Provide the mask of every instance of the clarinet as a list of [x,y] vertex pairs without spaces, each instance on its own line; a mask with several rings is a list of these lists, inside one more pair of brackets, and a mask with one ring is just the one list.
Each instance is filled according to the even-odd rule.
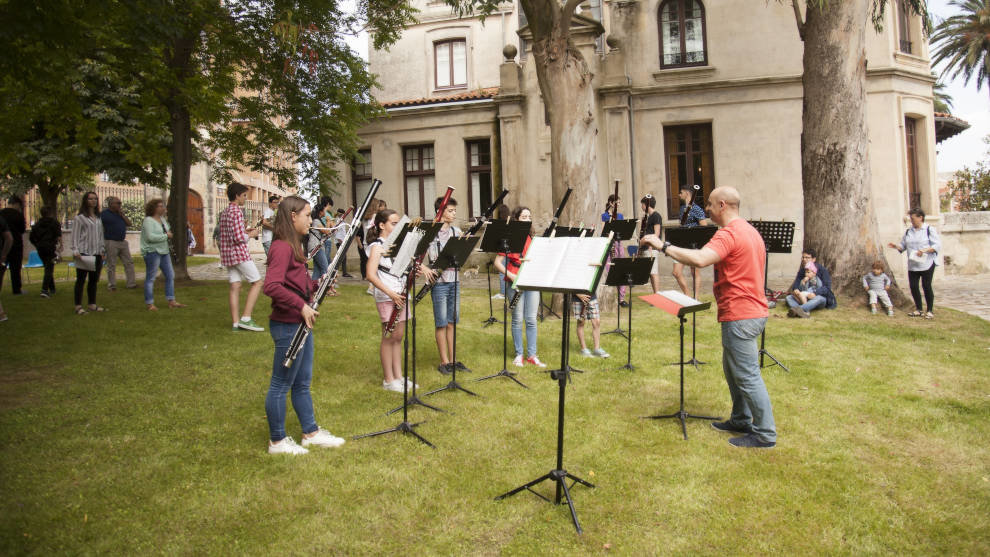
[[[316,311],[332,285],[336,280],[338,268],[343,259],[359,225],[361,217],[367,209],[378,190],[382,182],[375,178],[359,212],[355,212],[346,236],[333,260],[330,264],[326,273],[321,277],[312,301],[308,305]],[[293,337],[283,362],[283,367],[290,367],[296,358],[312,330],[303,322],[299,326]]]
[[[556,227],[557,223],[572,192],[573,188],[568,188],[555,212],[551,222],[547,229],[543,232],[543,237],[550,237],[553,233]],[[521,291],[516,290],[509,305],[510,310],[514,308],[521,296]]]
[[[401,296],[405,299],[408,295],[413,285],[415,279],[415,275],[426,254],[426,251],[417,257],[409,270]],[[384,335],[388,335],[393,332],[397,321],[401,311],[408,311],[404,304],[403,308],[394,307],[385,329]],[[438,222],[441,218],[446,208],[448,202],[454,190],[452,186],[447,186],[446,192],[438,208],[434,222]]]
[[[466,232],[465,236],[468,237],[472,236],[479,231],[484,224],[490,220],[494,212],[508,194],[510,190],[503,190],[499,196],[479,218],[477,222]],[[424,285],[419,292],[415,295],[413,303],[419,303],[433,288],[437,283],[433,282]]]

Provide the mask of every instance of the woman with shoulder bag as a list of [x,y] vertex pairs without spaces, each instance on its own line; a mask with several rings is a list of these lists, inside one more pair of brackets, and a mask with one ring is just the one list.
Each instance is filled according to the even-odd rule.
[[[908,279],[912,296],[916,309],[907,315],[911,317],[917,317],[922,316],[926,319],[933,319],[934,293],[932,287],[932,282],[935,269],[941,249],[940,237],[936,229],[924,223],[925,214],[920,208],[913,208],[908,213],[912,226],[906,230],[899,244],[888,243],[888,247],[895,249],[902,253],[908,251]],[[926,312],[922,314],[922,302],[919,281],[923,290],[926,304]]]

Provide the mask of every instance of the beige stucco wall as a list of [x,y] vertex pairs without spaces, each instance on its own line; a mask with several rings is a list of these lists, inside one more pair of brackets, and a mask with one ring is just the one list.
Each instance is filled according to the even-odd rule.
[[[667,190],[663,126],[702,123],[712,124],[715,184],[735,185],[743,193],[742,215],[752,219],[795,221],[795,254],[772,256],[770,277],[789,278],[798,264],[803,234],[803,203],[800,160],[802,48],[790,3],[726,0],[705,2],[708,63],[706,67],[659,70],[658,1],[613,0],[605,2],[603,23],[620,48],[596,54],[591,33],[579,33],[574,37],[594,74],[593,84],[599,91],[597,155],[598,206],[613,189],[614,179],[619,179],[625,217],[640,216],[638,198],[653,192],[665,217]],[[468,76],[472,87],[502,85],[492,122],[497,119],[501,146],[503,187],[512,191],[508,204],[530,206],[538,227],[546,226],[553,209],[550,193],[550,138],[531,56],[516,55],[511,64],[502,64],[502,45],[520,43],[514,33],[515,14],[482,27],[474,20],[449,21],[434,12],[411,30],[392,54],[372,53],[372,70],[388,77],[380,101],[431,96],[432,37],[458,30],[469,33],[469,45],[484,45],[486,57],[478,58],[479,47],[472,50]],[[907,204],[907,159],[903,124],[905,115],[919,120],[918,165],[923,208],[938,222],[930,79],[926,43],[916,39],[916,56],[898,53],[893,11],[889,9],[884,33],[867,32],[868,106],[872,184],[881,239],[895,239],[903,230]],[[472,120],[462,121],[461,109],[419,109],[368,126],[363,132],[374,152],[374,174],[389,183],[401,184],[401,145],[436,139],[438,186],[449,172],[451,184],[464,183],[463,137],[479,133]],[[438,158],[451,145],[457,146],[450,162]],[[891,256],[895,272],[901,272],[904,262]],[[389,202],[402,201],[398,187]]]
[[[406,29],[399,40],[387,51],[369,50],[369,66],[381,85],[372,92],[380,103],[449,95],[498,85],[502,46],[510,42],[515,43],[518,18],[511,2],[504,4],[503,9],[489,16],[483,24],[478,17],[458,19],[452,14],[450,7],[441,2],[418,0],[412,4],[421,11],[416,17],[419,22]],[[465,87],[436,89],[434,77],[434,42],[454,38],[465,38],[467,54],[467,83]]]

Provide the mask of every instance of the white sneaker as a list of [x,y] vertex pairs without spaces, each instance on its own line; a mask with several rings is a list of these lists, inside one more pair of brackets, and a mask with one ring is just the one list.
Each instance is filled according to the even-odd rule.
[[310,451],[298,445],[292,438],[287,436],[277,443],[273,443],[269,442],[268,450],[269,454],[289,454],[293,455],[306,454]]
[[505,296],[500,293],[498,293],[490,297],[494,300],[500,300],[505,298]]
[[580,355],[584,357],[594,357],[592,353],[589,349],[585,348],[584,348],[580,350]]
[[[413,389],[419,389],[419,385],[418,384],[414,384],[412,381],[407,378],[405,378],[405,382],[408,387],[408,389],[412,390]],[[396,382],[400,387],[400,392],[402,389],[402,380],[396,380]]]
[[521,355],[517,355],[512,362],[513,365],[517,367],[523,367],[524,365],[523,360],[523,356]]
[[320,428],[315,435],[308,438],[304,436],[302,439],[302,445],[305,447],[312,445],[320,447],[328,447],[326,448],[339,447],[345,443],[345,439],[333,435],[324,429]]
[[383,380],[382,389],[393,392],[403,392],[403,386],[400,380],[397,380],[392,382],[388,382]]
[[526,359],[526,362],[541,368],[546,368],[547,366],[546,364],[541,361],[540,361],[538,357],[534,355],[534,356],[531,357]]
[[592,354],[595,356],[602,358],[609,358],[610,354],[605,351],[601,348],[598,348],[593,350]]

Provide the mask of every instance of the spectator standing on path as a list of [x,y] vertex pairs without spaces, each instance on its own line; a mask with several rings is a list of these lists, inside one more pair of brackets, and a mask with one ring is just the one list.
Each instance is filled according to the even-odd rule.
[[[84,193],[77,216],[72,220],[72,251],[76,268],[76,279],[74,291],[75,314],[81,315],[87,312],[82,305],[82,294],[85,286],[88,300],[88,311],[103,312],[107,310],[96,304],[97,285],[102,268],[105,248],[103,227],[99,210],[99,198],[94,191]],[[89,257],[94,258],[90,262]]]
[[165,292],[169,308],[175,308],[186,307],[175,300],[174,285],[174,275],[168,242],[173,236],[163,216],[167,210],[162,199],[152,199],[145,206],[145,218],[143,222],[140,241],[140,249],[146,265],[146,275],[144,285],[144,294],[146,306],[149,311],[159,310],[154,304],[153,288],[158,271],[162,271],[165,282]]
[[[339,252],[348,234],[348,228],[343,218],[345,213],[344,209],[337,209],[334,224],[335,230],[333,236],[336,247]],[[346,253],[341,257],[340,268],[342,278],[354,278],[347,271],[347,258]]]
[[[908,251],[908,276],[911,293],[916,309],[907,315],[911,317],[922,316],[926,319],[933,319],[934,292],[931,286],[941,247],[940,237],[936,229],[925,223],[925,214],[921,209],[915,208],[909,211],[911,226],[905,232],[899,244],[890,243],[887,245],[901,253]],[[919,281],[923,289],[927,311],[922,315],[922,301]]]
[[[5,220],[11,234],[13,242],[10,248],[6,261],[9,268],[12,291],[13,295],[22,295],[21,271],[23,260],[23,235],[26,229],[26,223],[23,213],[23,200],[17,196],[10,196],[8,200],[7,207],[0,211],[0,216]],[[2,288],[4,268],[0,268],[0,288]]]
[[263,213],[261,239],[266,255],[268,254],[273,239],[274,221],[274,217],[279,204],[279,198],[276,194],[268,197],[268,204]]
[[732,401],[732,415],[728,421],[711,423],[719,431],[745,434],[728,440],[733,446],[751,448],[769,448],[775,446],[777,436],[770,399],[760,373],[757,338],[764,329],[769,314],[764,289],[764,274],[765,246],[761,236],[746,220],[739,216],[740,197],[736,189],[723,186],[711,191],[706,208],[713,222],[722,227],[705,246],[698,250],[679,248],[662,241],[655,235],[650,235],[642,240],[676,261],[699,268],[715,264],[716,278],[713,289],[718,308],[718,320],[721,324],[723,355],[723,367]]
[[42,216],[32,227],[29,238],[36,249],[44,267],[44,277],[42,283],[41,297],[47,298],[55,294],[54,267],[62,236],[61,225],[55,217],[55,208],[48,206],[43,206],[40,211]]
[[[263,327],[254,322],[251,316],[263,285],[259,271],[250,256],[247,244],[250,238],[258,238],[259,228],[246,228],[242,207],[246,203],[249,187],[234,181],[227,188],[228,206],[221,212],[219,242],[221,264],[227,269],[230,286],[229,301],[233,330],[243,329],[253,331],[264,331]],[[239,311],[239,298],[242,279],[250,284],[246,300],[243,315]]]
[[122,212],[122,204],[120,199],[110,195],[105,201],[105,208],[100,215],[103,227],[104,239],[106,254],[106,261],[108,288],[111,292],[116,291],[116,264],[118,257],[123,265],[126,277],[126,288],[131,289],[136,287],[134,266],[126,236],[127,230],[132,224],[128,217]]
[[[0,217],[0,275],[5,267],[9,251],[13,243],[12,235],[6,222],[1,215]],[[0,322],[8,321],[8,317],[1,304],[0,305]]]

